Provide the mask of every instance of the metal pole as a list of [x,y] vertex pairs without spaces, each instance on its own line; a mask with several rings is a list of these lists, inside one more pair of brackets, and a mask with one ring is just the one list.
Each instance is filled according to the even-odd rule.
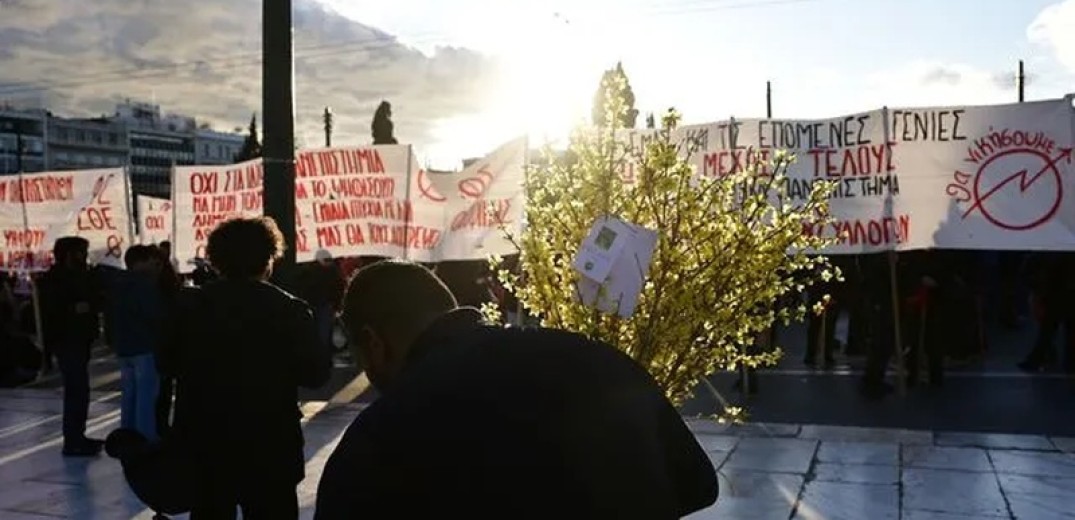
[[1018,102],[1022,104],[1025,100],[1025,84],[1024,61],[1019,59],[1018,65],[1017,84],[1018,98]]
[[772,116],[772,98],[771,81],[766,81],[766,118],[771,120]]
[[324,109],[323,118],[325,138],[325,144],[326,148],[330,148],[332,144],[333,116],[330,108],[326,106]]
[[263,149],[264,181],[264,213],[275,220],[285,238],[286,246],[284,257],[277,265],[285,269],[295,264],[296,254],[296,229],[294,196],[295,190],[294,167],[294,125],[292,0],[263,0],[263,65],[262,76],[264,132]]
[[24,145],[21,126],[20,127],[16,121],[15,129],[16,137],[16,147],[15,151],[16,159],[16,171],[21,174],[24,170],[23,159],[23,151]]

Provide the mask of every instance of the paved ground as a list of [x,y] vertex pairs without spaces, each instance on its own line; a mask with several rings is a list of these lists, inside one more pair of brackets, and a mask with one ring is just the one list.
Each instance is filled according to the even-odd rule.
[[[852,426],[1075,436],[1075,379],[1054,372],[1031,376],[1018,371],[1015,366],[1033,340],[1035,330],[1031,323],[1013,331],[993,327],[989,335],[989,349],[984,358],[975,363],[952,366],[944,389],[916,388],[906,397],[892,396],[880,402],[866,401],[857,394],[857,385],[862,359],[839,356],[840,369],[826,371],[812,370],[802,365],[804,346],[802,326],[781,331],[778,343],[788,351],[778,367],[761,371],[758,378],[760,393],[746,397],[732,390],[736,374],[716,374],[710,379],[725,401],[746,406],[755,421],[779,423],[843,425]],[[375,397],[367,381],[355,367],[341,361],[334,371],[332,380],[320,390],[302,392],[301,399],[339,403],[369,402]],[[107,392],[120,390],[118,366],[106,350],[102,350],[91,368],[94,390]],[[695,398],[682,409],[686,415],[709,414],[719,410],[720,401],[705,388],[700,388]],[[61,384],[54,373],[31,387],[55,389]],[[846,323],[840,323],[836,335],[845,336]]]
[[[689,421],[719,472],[722,489],[717,505],[690,518],[732,520],[804,519],[985,520],[995,519],[1046,520],[1075,518],[1075,438],[872,429],[784,424],[728,427],[709,422]],[[109,459],[71,460],[60,457],[59,420],[60,402],[57,390],[0,390],[0,518],[7,520],[43,520],[49,518],[103,519],[148,518],[152,516],[127,489],[118,462]],[[319,401],[306,404],[307,478],[300,487],[302,518],[311,518],[315,491],[321,468],[344,429],[362,408],[354,404],[329,406]],[[91,422],[91,432],[102,436],[118,425],[117,394],[95,393]]]

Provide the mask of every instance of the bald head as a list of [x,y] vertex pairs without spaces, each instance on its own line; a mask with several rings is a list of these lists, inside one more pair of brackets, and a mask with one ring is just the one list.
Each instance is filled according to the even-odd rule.
[[412,344],[431,322],[457,307],[457,301],[443,282],[430,270],[416,263],[396,260],[385,260],[360,269],[352,278],[345,296],[342,319],[355,353],[363,362],[372,383],[380,389],[389,386],[402,368]]

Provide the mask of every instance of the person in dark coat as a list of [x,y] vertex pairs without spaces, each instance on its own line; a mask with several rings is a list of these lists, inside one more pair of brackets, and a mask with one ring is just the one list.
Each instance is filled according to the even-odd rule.
[[316,253],[315,262],[302,267],[296,295],[305,300],[312,309],[322,342],[333,348],[333,336],[337,313],[345,287],[345,282],[338,266],[328,251],[322,250]]
[[150,442],[158,441],[157,415],[156,411],[159,386],[159,378],[156,366],[156,356],[164,340],[167,311],[158,281],[161,257],[153,246],[133,245],[124,254],[127,271],[119,271],[112,276],[106,313],[111,326],[110,344],[117,355],[121,372],[122,395],[121,404],[121,427],[136,430]]
[[359,415],[345,433],[325,467],[318,490],[316,520],[364,518],[678,518],[708,506],[717,499],[718,487],[714,466],[659,387],[643,368],[614,348],[562,330],[488,327],[474,308],[460,308],[448,288],[427,268],[408,262],[386,261],[361,269],[350,283],[343,309],[343,323],[381,397]]
[[[160,268],[158,282],[166,314],[170,316],[174,314],[179,291],[182,287],[182,281],[172,262],[171,242],[165,241],[160,243],[157,249],[160,256]],[[162,435],[166,434],[170,428],[172,403],[174,396],[174,380],[159,373],[159,388],[157,400],[155,407],[156,411],[156,425],[158,433]]]
[[1063,368],[1067,373],[1075,373],[1075,306],[1071,303],[1075,295],[1075,254],[1068,252],[1040,252],[1031,257],[1028,267],[1036,303],[1040,310],[1037,336],[1033,346],[1024,359],[1017,365],[1021,370],[1032,373],[1040,371],[1054,362],[1060,360],[1056,355],[1055,341],[1062,328],[1064,349]]
[[319,387],[327,381],[331,368],[331,353],[320,343],[310,309],[305,303],[266,281],[283,249],[283,237],[271,218],[232,219],[219,225],[208,238],[207,255],[222,278],[200,289],[192,289],[182,295],[175,325],[176,342],[162,357],[161,368],[176,378],[176,402],[172,436],[192,458],[196,480],[191,519],[235,518],[239,506],[245,518],[296,518],[298,514],[297,484],[304,478],[303,438],[297,392],[299,387]]
[[55,242],[53,253],[55,263],[40,281],[40,290],[44,343],[57,357],[64,385],[63,416],[64,456],[95,456],[101,452],[103,441],[87,438],[85,434],[89,403],[89,381],[88,366],[92,344],[99,337],[99,293],[87,265],[89,242],[81,237],[62,237]]

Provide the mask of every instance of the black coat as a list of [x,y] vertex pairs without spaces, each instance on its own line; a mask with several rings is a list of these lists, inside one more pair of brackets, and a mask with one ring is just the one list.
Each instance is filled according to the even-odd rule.
[[674,408],[646,371],[618,350],[571,333],[541,329],[504,329],[479,326],[473,309],[449,313],[422,335],[400,380],[352,423],[327,463],[318,490],[316,520],[363,518],[677,518],[714,503],[719,484],[712,464]]
[[54,350],[61,351],[67,348],[88,348],[98,337],[100,332],[99,313],[101,301],[100,287],[91,271],[66,269],[60,266],[53,266],[39,281],[42,317],[42,326],[44,343]]
[[180,295],[179,310],[173,333],[174,341],[162,355],[159,364],[164,375],[177,377],[174,434],[205,470],[209,468],[221,478],[249,480],[288,478],[298,482],[304,475],[303,441],[297,395],[299,387],[319,387],[327,381],[331,370],[331,353],[319,341],[312,315],[306,304],[270,284],[257,282],[219,281],[201,289],[186,290]]

